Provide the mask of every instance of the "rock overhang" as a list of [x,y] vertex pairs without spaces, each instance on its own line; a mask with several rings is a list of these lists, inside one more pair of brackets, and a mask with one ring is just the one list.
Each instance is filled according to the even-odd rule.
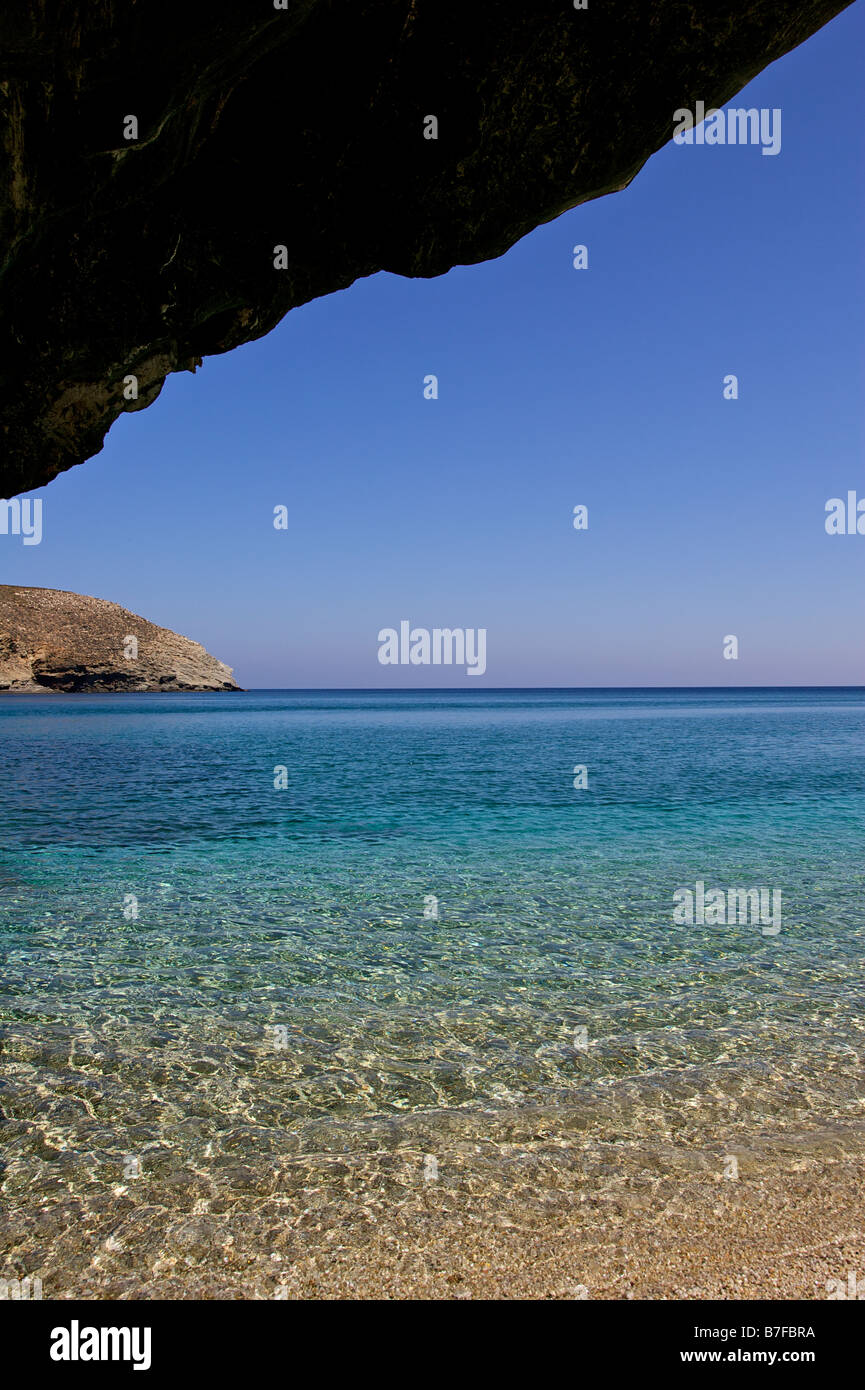
[[[847,7],[849,0],[745,0],[734,9],[680,0],[593,0],[582,10],[562,0],[484,4],[435,0],[286,1],[281,7],[214,0],[204,9],[148,0],[133,6],[68,0],[52,18],[45,9],[12,9],[0,14],[0,84],[5,168],[0,205],[0,498],[33,489],[98,452],[118,414],[152,405],[168,375],[267,334],[289,310],[380,270],[425,278],[500,255],[524,235],[571,207],[622,188],[671,136],[677,108],[726,103],[756,74]],[[285,247],[283,270],[274,267],[276,246]],[[436,138],[426,138],[428,116],[436,116]]]

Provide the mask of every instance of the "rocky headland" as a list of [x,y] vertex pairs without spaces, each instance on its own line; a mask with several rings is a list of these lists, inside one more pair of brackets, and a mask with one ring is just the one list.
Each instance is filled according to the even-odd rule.
[[0,584],[0,692],[59,692],[238,691],[231,668],[211,656],[200,644],[157,625],[109,601],[65,591]]

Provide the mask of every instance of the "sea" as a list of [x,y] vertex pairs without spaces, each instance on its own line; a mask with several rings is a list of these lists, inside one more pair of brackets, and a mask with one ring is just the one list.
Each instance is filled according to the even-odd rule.
[[[0,1223],[0,1268],[47,1269],[61,1291],[137,1289],[142,1278],[176,1277],[178,1259],[212,1271],[213,1212],[238,1213],[251,1251],[274,1241],[255,1211],[276,1200],[334,1223],[377,1191],[458,1181],[508,1186],[516,1157],[543,1150],[543,1167],[520,1179],[539,1197],[555,1185],[556,1158],[637,1165],[661,1146],[714,1164],[761,1133],[840,1133],[862,1118],[865,1029],[865,690],[858,688],[314,690],[203,694],[5,696],[0,701]],[[677,903],[751,888],[781,895],[778,926],[736,911],[676,913]]]

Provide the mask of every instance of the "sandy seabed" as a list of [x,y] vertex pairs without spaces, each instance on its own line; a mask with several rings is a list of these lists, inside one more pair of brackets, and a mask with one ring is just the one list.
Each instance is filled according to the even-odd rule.
[[[153,1169],[134,1183],[75,1190],[60,1176],[4,1220],[0,1275],[42,1277],[45,1298],[121,1299],[827,1299],[833,1279],[846,1289],[851,1271],[865,1280],[865,1122],[762,1132],[713,1148],[684,1143],[580,1140],[560,1117],[540,1110],[507,1140],[499,1133],[493,1146],[483,1135],[482,1117],[420,1116],[400,1126],[396,1142],[382,1144],[382,1130],[369,1132],[367,1147],[347,1153],[323,1152],[245,1163],[241,1155],[215,1168]],[[441,1155],[432,1169],[425,1155],[434,1145]]]

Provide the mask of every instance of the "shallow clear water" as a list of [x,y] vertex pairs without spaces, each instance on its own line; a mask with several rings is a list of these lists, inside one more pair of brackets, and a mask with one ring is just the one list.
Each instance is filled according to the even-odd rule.
[[[505,1143],[529,1114],[554,1111],[599,1141],[639,1142],[652,1134],[709,1143],[722,1125],[815,1124],[861,1116],[865,921],[865,691],[832,689],[791,691],[275,692],[209,696],[8,697],[0,702],[2,853],[0,861],[0,1046],[6,1213],[25,1212],[59,1191],[81,1195],[130,1178],[129,1155],[166,1184],[203,1165],[230,1174],[276,1156],[399,1144],[422,1123],[422,1149],[457,1131]],[[708,888],[759,887],[781,890],[781,931],[766,936],[757,923],[676,925],[673,893],[702,879]],[[574,789],[574,765],[588,766],[588,788]],[[275,768],[285,767],[287,787],[274,788]]]

